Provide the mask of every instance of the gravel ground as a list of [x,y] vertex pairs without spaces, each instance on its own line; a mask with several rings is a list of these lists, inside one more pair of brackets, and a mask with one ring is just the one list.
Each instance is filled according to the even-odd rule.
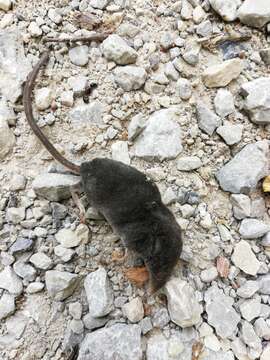
[[[270,3],[264,0],[223,0],[138,1],[123,0],[23,1],[0,0],[0,271],[0,359],[32,360],[37,359],[68,359],[72,349],[78,344],[80,360],[174,360],[270,360],[270,197],[262,189],[262,180],[270,174],[270,78],[269,74],[270,50],[268,34],[270,19]],[[40,72],[33,99],[35,116],[40,126],[63,155],[77,163],[100,156],[106,156],[133,166],[147,174],[159,187],[164,203],[171,209],[183,231],[183,251],[171,279],[160,293],[150,296],[146,287],[138,288],[128,280],[125,270],[131,266],[131,260],[118,261],[124,251],[121,242],[100,214],[91,207],[83,193],[79,196],[87,209],[87,225],[80,224],[77,209],[71,197],[70,188],[80,181],[56,163],[35,137],[27,124],[22,104],[22,89],[27,76],[42,54],[49,46],[51,50],[49,64]],[[91,35],[93,31],[112,33],[102,42],[44,42],[45,38],[71,38]],[[92,87],[90,94],[82,95],[88,86]]]

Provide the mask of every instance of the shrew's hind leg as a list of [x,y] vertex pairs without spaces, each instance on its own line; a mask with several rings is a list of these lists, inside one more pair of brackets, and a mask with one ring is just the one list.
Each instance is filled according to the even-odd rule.
[[76,189],[72,188],[70,190],[72,197],[73,200],[75,204],[79,210],[79,215],[80,223],[85,224],[86,224],[86,212],[85,208],[80,199],[78,193]]

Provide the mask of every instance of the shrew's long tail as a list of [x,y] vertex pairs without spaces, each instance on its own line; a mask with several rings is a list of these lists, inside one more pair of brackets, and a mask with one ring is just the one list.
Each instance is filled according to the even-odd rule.
[[77,165],[64,158],[47,138],[41,130],[35,121],[33,116],[32,99],[32,93],[38,73],[41,67],[46,64],[49,58],[49,50],[43,54],[38,62],[28,76],[24,87],[23,96],[23,101],[24,109],[28,123],[35,134],[50,153],[54,158],[64,166],[73,172],[73,173],[80,174],[80,166]]

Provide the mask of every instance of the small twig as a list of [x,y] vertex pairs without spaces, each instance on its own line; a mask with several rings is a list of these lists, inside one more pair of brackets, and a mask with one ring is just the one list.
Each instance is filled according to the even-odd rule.
[[112,32],[109,32],[105,33],[97,33],[87,36],[78,37],[64,38],[59,38],[47,37],[43,38],[43,42],[47,43],[50,42],[59,42],[57,43],[66,42],[89,42],[94,41],[101,42],[107,38],[111,33]]

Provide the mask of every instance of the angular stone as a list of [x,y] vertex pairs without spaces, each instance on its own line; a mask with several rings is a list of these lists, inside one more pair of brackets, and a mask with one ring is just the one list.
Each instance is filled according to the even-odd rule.
[[73,318],[78,320],[81,319],[82,313],[82,306],[80,302],[76,302],[69,304],[69,312],[70,314]]
[[257,281],[247,280],[241,287],[237,289],[237,295],[243,298],[250,298],[258,291],[260,287],[258,282]]
[[15,312],[15,297],[16,296],[5,293],[4,293],[0,299],[0,320],[1,320],[7,317]]
[[[32,67],[29,58],[25,57],[24,50],[23,39],[21,35],[21,31],[14,31],[10,29],[0,31],[0,56],[1,60],[0,69],[0,94],[8,100],[14,103],[17,101],[22,94],[22,85],[26,79],[26,78]],[[0,142],[0,149],[2,148],[2,144]],[[3,132],[0,128],[0,134]]]
[[242,337],[245,343],[250,347],[256,349],[261,348],[261,342],[259,338],[256,334],[253,327],[249,322],[245,321],[242,324]]
[[89,307],[89,312],[92,317],[102,317],[108,314],[112,310],[113,306],[113,292],[111,286],[110,281],[104,268],[100,268],[97,270],[87,275],[84,282],[84,286],[86,293],[87,298]]
[[54,300],[59,301],[63,300],[70,296],[73,293],[77,286],[80,280],[80,276],[67,272],[54,270],[50,270],[46,272],[45,277],[45,281],[49,296],[51,296]]
[[129,66],[122,67],[118,67],[114,70],[113,75],[114,73],[114,79],[117,85],[121,87],[123,90],[128,91],[137,90],[141,88],[144,84],[146,80],[147,76],[147,74],[144,68],[136,66],[128,65]]
[[242,3],[241,0],[225,0],[227,1],[221,0],[209,0],[210,3],[212,7],[223,19],[224,20],[229,22],[232,21],[236,20],[237,16],[237,10]]
[[222,64],[214,65],[206,69],[202,75],[202,78],[205,85],[210,88],[219,87],[224,87],[228,85],[231,81],[238,78],[243,69],[243,61],[239,59],[232,59],[230,60],[225,60]]
[[260,51],[259,53],[262,59],[266,65],[270,65],[270,48],[266,48],[261,50]]
[[232,306],[234,301],[231,297],[224,295],[223,291],[219,289],[215,286],[210,287],[205,294],[206,307],[206,311],[208,316],[208,323],[214,327],[217,334],[223,339],[230,337],[236,332],[238,323],[240,322],[240,316],[236,312]]
[[89,59],[88,56],[89,49],[87,45],[83,45],[81,46],[77,46],[70,49],[69,50],[69,57],[72,64],[79,66],[85,66],[88,62]]
[[251,201],[249,197],[243,194],[232,194],[230,198],[233,207],[233,211],[235,218],[239,220],[244,219],[251,216]]
[[132,118],[128,126],[128,139],[132,141],[143,131],[146,126],[146,118],[143,114],[139,113]]
[[269,173],[269,160],[270,154],[268,141],[264,140],[251,144],[247,145],[219,170],[217,174],[217,178],[221,187],[224,191],[228,191],[232,193],[248,193],[252,189],[256,187],[257,183]]
[[160,309],[154,313],[153,318],[152,316],[152,321],[153,327],[162,329],[163,328],[170,322],[170,317],[167,309],[166,308],[162,308]]
[[0,288],[7,290],[9,293],[17,296],[21,294],[23,291],[23,285],[21,280],[10,266],[6,266],[0,273]]
[[108,321],[109,320],[108,317],[104,317],[98,318],[92,317],[91,314],[86,314],[83,318],[84,326],[89,330],[94,330],[103,327]]
[[31,256],[31,257],[29,260],[35,267],[39,269],[46,270],[50,269],[52,267],[53,263],[52,259],[50,258],[45,254],[41,252],[40,252]]
[[201,273],[201,279],[202,281],[208,283],[206,282],[211,282],[217,278],[218,276],[218,272],[216,267],[211,267],[211,268],[204,270]]
[[80,177],[78,176],[62,174],[51,173],[49,174],[42,174],[35,178],[32,184],[34,190],[36,194],[45,198],[51,201],[60,201],[71,197],[70,188],[80,183]]
[[144,311],[143,304],[141,298],[137,297],[133,299],[128,303],[126,303],[122,308],[123,315],[127,317],[130,322],[134,323],[138,322],[142,319],[144,315]]
[[27,263],[26,263],[23,261],[18,260],[18,261],[14,263],[13,267],[15,272],[18,276],[22,278],[26,281],[31,281],[35,280],[36,276],[36,271],[34,267]]
[[44,283],[40,282],[33,282],[31,283],[27,286],[26,291],[28,294],[32,294],[42,291],[44,288]]
[[150,160],[155,159],[162,161],[162,160],[175,158],[182,150],[181,138],[182,134],[180,127],[177,121],[179,117],[178,108],[174,107],[157,111],[150,116],[146,124],[146,128],[137,138],[133,146],[135,156]]
[[170,316],[172,321],[183,328],[192,326],[197,324],[201,321],[201,317],[202,309],[196,298],[194,289],[190,286],[187,282],[177,278],[174,278],[167,282],[166,287],[166,292],[168,300],[168,308]]
[[250,299],[243,302],[239,307],[243,318],[248,321],[250,322],[254,319],[259,317],[261,312],[261,304],[260,299],[256,298],[254,299]]
[[50,8],[48,11],[48,15],[49,19],[55,23],[56,24],[60,24],[62,21],[62,17],[59,10],[58,9]]
[[269,341],[270,339],[270,327],[263,318],[260,318],[256,320],[254,324],[254,328],[256,333],[259,337]]
[[82,334],[84,331],[84,323],[80,320],[72,319],[70,323],[69,324],[70,327],[72,331],[76,334]]
[[269,97],[270,85],[270,77],[261,77],[255,80],[247,82],[241,85],[241,93],[245,100],[244,104],[244,108],[247,112],[251,121],[255,123],[255,124],[264,125],[270,124],[270,105],[269,101],[270,95]]
[[219,117],[205,105],[202,101],[198,101],[196,106],[198,121],[199,128],[206,133],[211,136],[217,127],[218,127],[222,124],[220,117]]
[[86,124],[90,124],[99,125],[103,123],[103,119],[102,119],[104,111],[104,107],[102,103],[99,101],[94,101],[89,104],[83,105],[79,105],[70,110],[68,115],[70,120],[74,126],[75,125],[80,126]]
[[262,294],[270,295],[270,274],[266,274],[268,275],[261,276],[258,281],[260,287],[259,292]]
[[63,247],[60,245],[54,247],[54,253],[59,257],[60,257],[63,262],[67,262],[70,261],[75,254],[75,251],[72,250],[68,248]]
[[[0,117],[0,160],[2,160],[10,153],[13,148],[15,144],[15,137],[11,129],[10,129],[6,120]],[[1,73],[1,68],[0,71]],[[1,84],[1,79],[0,82]],[[1,37],[0,39],[1,41]]]
[[232,260],[233,262],[236,266],[247,274],[254,275],[256,275],[260,268],[260,263],[257,259],[250,246],[248,242],[242,240],[238,243],[237,243],[234,249],[234,252],[232,256]]
[[44,88],[37,89],[35,92],[35,103],[38,110],[45,110],[50,107],[53,99],[53,93],[51,89],[47,87],[42,87]]
[[244,219],[241,224],[239,231],[243,239],[256,239],[261,237],[270,231],[270,225],[267,224],[262,221],[255,219]]
[[117,358],[123,360],[142,360],[141,335],[141,328],[137,325],[116,324],[110,327],[95,331],[86,335],[80,346],[78,360],[92,360],[97,359],[116,360]]
[[130,159],[128,149],[128,145],[126,141],[115,141],[117,142],[113,143],[111,148],[112,150],[112,159],[118,161],[122,162],[128,165],[130,165]]
[[193,66],[195,66],[199,61],[199,55],[201,47],[199,43],[195,41],[191,40],[193,41],[188,41],[186,44],[185,49],[182,55],[183,59],[189,64]]
[[76,231],[74,231],[70,229],[67,229],[63,228],[65,229],[61,229],[56,233],[55,237],[58,242],[65,248],[71,248],[75,247],[79,245],[81,241],[80,237],[78,237]]
[[255,0],[257,1],[249,0],[245,0],[240,8],[239,8],[238,12],[238,16],[241,22],[247,25],[258,28],[261,28],[270,21],[270,4],[268,1],[262,0]]
[[202,165],[202,163],[199,157],[195,156],[188,156],[179,158],[177,164],[177,169],[181,171],[190,171],[195,170],[201,167]]
[[8,221],[14,224],[20,224],[25,218],[25,209],[24,207],[16,208],[11,207],[7,209],[6,216]]
[[128,45],[125,40],[120,37],[119,35],[113,34],[109,36],[108,37],[108,38],[103,41],[102,47],[103,53],[107,60],[112,61],[119,65],[125,65],[135,63],[137,58],[137,54],[135,50]]
[[235,111],[234,100],[232,93],[225,89],[219,89],[214,100],[215,109],[217,114],[223,118],[231,114]]
[[189,80],[184,78],[180,78],[177,82],[176,87],[176,89],[179,95],[182,100],[186,100],[190,99],[190,98],[192,94],[192,86],[190,81]]

